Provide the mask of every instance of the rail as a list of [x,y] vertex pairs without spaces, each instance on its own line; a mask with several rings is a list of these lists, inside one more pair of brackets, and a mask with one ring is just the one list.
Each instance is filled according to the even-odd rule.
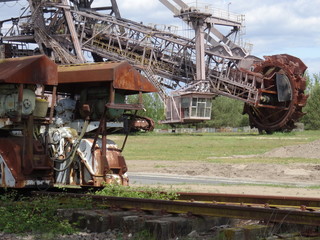
[[[240,219],[263,220],[269,222],[287,223],[296,224],[302,224],[316,226],[320,226],[320,209],[319,207],[320,199],[314,199],[292,198],[290,203],[289,197],[284,197],[283,199],[274,197],[241,196],[231,195],[227,196],[219,195],[205,195],[196,193],[188,194],[182,193],[179,200],[175,201],[163,200],[145,199],[129,198],[106,196],[93,195],[69,193],[45,192],[32,192],[33,195],[40,195],[68,197],[78,198],[85,197],[89,197],[98,205],[102,205],[105,207],[114,207],[122,209],[138,209],[148,211],[155,210],[159,210],[171,213],[186,213],[196,215],[235,218]],[[270,204],[258,205],[246,204],[241,200],[249,201],[249,198],[251,202],[267,202],[273,199],[273,201],[277,201],[278,205],[274,207]],[[203,202],[204,198],[213,197],[225,200],[222,202],[218,202],[214,201],[209,203],[206,201]],[[316,205],[311,208],[298,206],[294,203],[309,203],[311,205]],[[186,201],[187,194],[188,198],[197,199],[197,195],[202,201],[196,201],[188,199]],[[232,202],[227,202],[231,200],[232,198]]]

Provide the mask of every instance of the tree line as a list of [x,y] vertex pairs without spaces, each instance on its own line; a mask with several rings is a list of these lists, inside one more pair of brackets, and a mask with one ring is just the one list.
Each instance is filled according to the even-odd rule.
[[305,125],[305,129],[316,130],[316,129],[320,129],[320,73],[310,75],[307,73],[306,75],[307,85],[305,93],[309,95],[306,106],[302,109],[305,114],[302,118],[301,121]]

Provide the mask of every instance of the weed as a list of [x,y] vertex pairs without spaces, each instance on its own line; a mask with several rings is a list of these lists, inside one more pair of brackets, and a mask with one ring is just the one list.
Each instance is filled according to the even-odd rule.
[[133,240],[156,240],[156,237],[152,235],[154,234],[150,233],[151,232],[147,230],[143,230],[139,232],[138,232],[133,235]]
[[149,199],[170,200],[174,200],[178,198],[178,196],[177,191],[173,190],[172,188],[168,191],[169,190],[164,191],[164,189],[157,187],[158,188],[146,187],[137,187],[125,186],[114,184],[108,184],[100,191],[96,192],[97,195],[113,196],[118,197],[123,197],[138,198]]
[[93,206],[90,202],[89,198],[81,199],[65,199],[65,203],[59,199],[51,197],[37,197],[33,198],[19,197],[14,193],[9,193],[1,196],[0,209],[0,231],[8,233],[17,233],[19,234],[24,233],[41,234],[42,237],[50,238],[52,236],[59,234],[70,234],[76,232],[76,228],[66,220],[62,220],[57,213],[57,209],[78,208],[87,208]]
[[154,168],[165,168],[167,166],[163,165],[155,165]]

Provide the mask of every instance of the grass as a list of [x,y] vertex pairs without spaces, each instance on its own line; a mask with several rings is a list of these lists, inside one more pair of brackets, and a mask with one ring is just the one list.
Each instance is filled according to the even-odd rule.
[[[75,233],[78,231],[77,227],[77,223],[71,223],[59,216],[57,209],[92,209],[94,206],[93,201],[88,197],[76,199],[76,198],[44,197],[23,197],[16,192],[12,191],[0,195],[0,232],[22,234],[30,234],[38,236],[39,238],[48,240],[55,239],[57,235],[62,234],[62,235]],[[122,197],[129,197],[150,199],[173,200],[178,198],[177,190],[171,189],[164,191],[164,188],[146,187],[131,187],[119,185],[107,185],[101,191],[97,192],[98,195],[102,195]],[[148,235],[143,231],[132,239],[150,239]]]
[[68,199],[67,201],[63,202],[54,197],[42,197],[28,198],[19,196],[16,192],[10,192],[0,196],[0,232],[23,234],[23,233],[40,234],[42,239],[55,239],[54,235],[61,234],[69,234],[77,232],[76,225],[71,224],[66,220],[62,219],[57,213],[57,209],[81,208],[82,209],[92,208],[92,203],[89,198],[73,199]]
[[166,190],[160,187],[147,187],[149,186],[139,187],[125,186],[114,184],[108,184],[100,191],[96,192],[97,195],[110,196],[118,197],[139,198],[148,199],[169,200],[176,200],[178,197],[177,190],[172,189],[166,189]]
[[[243,155],[262,154],[272,149],[284,146],[302,144],[310,142],[319,139],[320,131],[306,131],[302,132],[278,133],[271,135],[263,135],[248,133],[226,133],[182,134],[172,134],[146,133],[133,135],[128,138],[127,144],[123,153],[127,160],[161,160],[180,161],[182,160],[231,163],[239,162],[258,162],[262,159],[249,157],[251,158],[232,159],[227,157],[235,155]],[[294,162],[317,162],[316,160],[308,159],[284,159],[272,158],[267,160],[270,163],[284,163],[286,164]],[[122,136],[112,136],[121,146],[121,140]],[[161,166],[161,162],[157,165]]]

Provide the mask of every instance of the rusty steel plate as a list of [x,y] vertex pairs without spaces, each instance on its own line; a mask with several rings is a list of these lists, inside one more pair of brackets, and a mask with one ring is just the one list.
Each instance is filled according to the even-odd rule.
[[17,58],[12,58],[4,59],[0,60],[0,83],[11,83],[34,84],[53,85],[57,85],[58,81],[57,74],[57,65],[45,55],[38,55],[36,56],[25,57]]
[[126,62],[104,62],[100,63],[92,63],[73,65],[62,65],[58,67],[58,72],[59,84],[83,83],[92,82],[98,82],[113,81],[113,88],[132,91],[153,92],[157,92],[157,90],[154,86],[148,79],[143,76],[134,68],[130,64]]

